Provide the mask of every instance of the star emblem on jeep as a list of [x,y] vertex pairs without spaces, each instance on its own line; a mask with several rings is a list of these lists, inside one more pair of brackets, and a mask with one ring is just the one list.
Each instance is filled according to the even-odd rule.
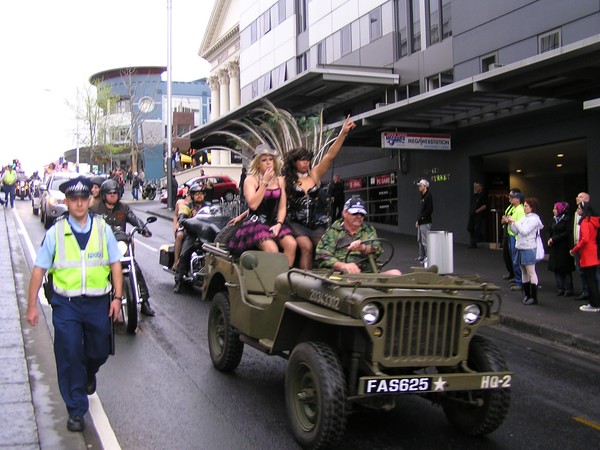
[[439,377],[437,381],[434,382],[434,387],[435,385],[434,391],[444,391],[445,389],[445,385],[448,383],[441,377]]

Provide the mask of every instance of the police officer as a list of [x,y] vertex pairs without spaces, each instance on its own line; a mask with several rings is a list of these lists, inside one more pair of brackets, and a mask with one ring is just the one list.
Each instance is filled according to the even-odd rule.
[[30,281],[26,318],[32,326],[37,326],[39,319],[37,297],[46,270],[51,274],[54,293],[49,300],[52,307],[52,319],[55,331],[54,348],[59,388],[69,414],[67,428],[71,431],[83,431],[85,425],[84,416],[89,407],[87,395],[92,395],[96,388],[96,373],[106,361],[110,352],[111,319],[117,320],[121,306],[122,272],[120,261],[121,256],[112,230],[101,217],[89,214],[90,192],[91,182],[85,177],[81,176],[61,184],[60,189],[65,195],[68,214],[59,218],[47,232],[35,262]]
[[[108,179],[103,182],[100,189],[100,193],[102,201],[90,208],[93,213],[101,215],[112,228],[115,233],[118,230],[125,232],[127,223],[129,223],[140,228],[144,237],[151,237],[152,233],[145,228],[145,223],[139,219],[127,204],[120,202],[122,191],[117,181],[113,179]],[[155,312],[151,307],[149,301],[149,293],[147,285],[139,264],[135,264],[136,268],[136,275],[140,290],[140,294],[142,298],[141,309],[141,313],[147,316],[154,316]]]

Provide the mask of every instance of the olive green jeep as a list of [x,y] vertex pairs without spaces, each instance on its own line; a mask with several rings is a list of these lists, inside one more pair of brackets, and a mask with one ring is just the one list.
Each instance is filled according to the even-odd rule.
[[[306,448],[324,448],[335,446],[344,434],[348,414],[360,408],[391,409],[400,395],[416,394],[441,405],[449,421],[458,429],[470,435],[482,435],[492,432],[502,424],[508,412],[513,374],[508,371],[503,356],[493,343],[475,334],[480,327],[499,323],[500,299],[497,286],[466,278],[438,275],[434,269],[417,269],[401,276],[386,276],[380,273],[344,275],[330,271],[289,269],[284,254],[247,251],[237,258],[217,245],[205,244],[207,275],[202,298],[212,301],[208,322],[208,344],[213,365],[220,371],[232,371],[240,364],[245,343],[269,355],[276,355],[288,359],[285,381],[285,400],[289,424],[296,440]],[[381,265],[370,261],[376,271]]]

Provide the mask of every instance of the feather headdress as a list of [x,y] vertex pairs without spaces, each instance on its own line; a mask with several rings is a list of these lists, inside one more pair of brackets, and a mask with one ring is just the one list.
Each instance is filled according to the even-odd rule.
[[227,150],[240,155],[247,161],[252,159],[255,155],[255,149],[260,145],[265,145],[276,150],[282,158],[293,149],[303,147],[313,154],[312,165],[318,164],[327,151],[329,147],[334,141],[333,137],[335,130],[323,130],[323,115],[322,110],[319,116],[301,117],[295,117],[288,111],[277,107],[266,99],[263,106],[254,109],[242,120],[231,120],[229,125],[241,130],[237,132],[226,130],[213,131],[210,135],[222,135],[230,138],[230,146],[212,146],[211,149]]

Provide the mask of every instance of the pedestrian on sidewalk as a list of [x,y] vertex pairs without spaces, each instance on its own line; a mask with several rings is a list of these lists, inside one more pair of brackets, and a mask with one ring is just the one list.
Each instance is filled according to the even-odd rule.
[[135,201],[139,200],[139,190],[141,186],[141,181],[138,175],[138,172],[134,172],[132,182],[131,184],[132,188],[132,196]]
[[502,254],[504,263],[507,270],[507,274],[503,276],[503,279],[507,280],[512,284],[514,281],[515,274],[514,273],[512,253],[511,254],[510,237],[508,223],[508,219],[512,214],[515,208],[511,201],[512,196],[520,192],[520,189],[516,188],[512,188],[508,194],[509,200],[509,204],[505,210],[504,214],[501,219],[502,229],[503,229]]
[[549,252],[548,269],[555,274],[556,296],[571,296],[573,291],[573,285],[572,272],[575,270],[574,259],[570,254],[570,238],[572,234],[572,221],[569,212],[569,206],[567,202],[558,202],[554,204],[553,211],[554,216],[549,228],[549,238],[547,242]]
[[433,200],[430,192],[429,191],[429,181],[422,179],[416,184],[421,195],[421,206],[419,216],[415,225],[417,229],[417,238],[419,253],[418,257],[416,259],[419,263],[423,263],[427,257],[427,238],[432,226]]
[[[514,278],[510,288],[511,290],[518,291],[522,290],[522,271],[518,259],[518,253],[516,245],[517,238],[515,233],[509,225],[508,229],[510,252],[512,260]],[[510,225],[510,221],[517,222],[522,219],[525,215],[523,204],[525,197],[520,191],[510,195],[510,200],[513,207],[510,216],[503,216],[503,222],[504,222]]]
[[483,186],[481,182],[477,181],[473,183],[473,194],[471,198],[469,217],[467,228],[470,235],[470,243],[469,248],[477,248],[477,243],[485,241],[485,222],[488,198],[486,193],[483,190]]
[[[578,301],[583,300],[589,300],[590,297],[588,285],[586,277],[580,265],[580,256],[578,252],[573,255],[576,268],[580,278],[582,289],[581,294],[574,299]],[[576,209],[573,219],[573,240],[571,243],[571,247],[575,246],[579,242],[580,234],[580,217]],[[591,199],[589,194],[585,192],[580,192],[575,199],[577,207],[581,202],[589,203]]]
[[539,209],[539,201],[535,198],[531,197],[524,200],[523,208],[526,215],[516,222],[514,217],[509,217],[509,225],[512,232],[516,234],[516,238],[517,260],[520,266],[522,275],[522,288],[524,295],[522,302],[525,305],[532,305],[537,304],[537,292],[538,278],[536,270],[536,256],[537,238],[540,234],[543,227],[541,220],[537,213]]
[[66,195],[65,201],[69,214],[59,218],[47,232],[36,259],[29,284],[28,303],[26,317],[30,325],[37,326],[39,318],[37,297],[46,271],[51,275],[52,295],[47,294],[52,310],[52,319],[55,333],[54,348],[59,388],[69,414],[67,429],[76,432],[83,431],[85,424],[84,417],[89,407],[88,395],[92,395],[96,389],[96,373],[108,358],[110,351],[111,318],[117,320],[121,306],[122,270],[120,261],[121,255],[113,232],[102,218],[89,213],[91,181],[86,177],[80,176],[62,184],[59,189]]
[[589,291],[589,303],[585,305],[580,306],[580,310],[584,312],[600,312],[600,296],[598,284],[596,277],[596,272],[600,263],[598,256],[597,236],[600,225],[600,219],[592,207],[589,202],[581,202],[578,206],[577,213],[580,218],[579,223],[580,228],[579,241],[571,251],[571,255],[579,254],[579,263],[586,278]]

